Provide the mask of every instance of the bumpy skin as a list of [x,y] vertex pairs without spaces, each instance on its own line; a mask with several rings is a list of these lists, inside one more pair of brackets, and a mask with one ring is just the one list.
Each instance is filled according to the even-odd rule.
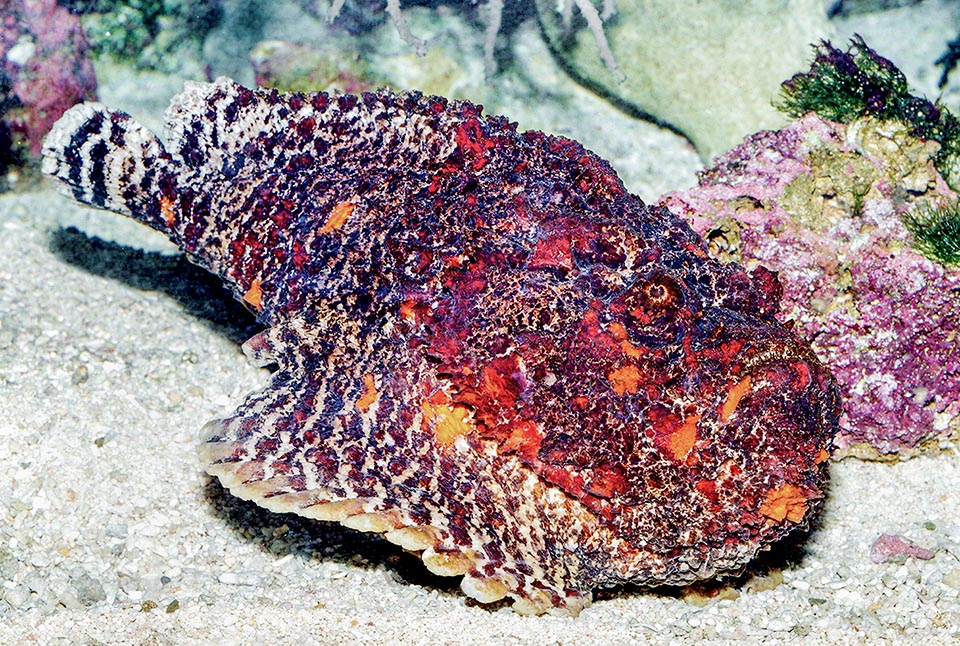
[[209,470],[235,494],[265,506],[374,532],[421,554],[431,571],[464,576],[462,589],[483,602],[510,596],[522,612],[579,611],[595,588],[625,582],[682,584],[742,567],[757,551],[804,522],[823,494],[827,455],[839,412],[834,382],[812,352],[774,319],[780,288],[773,274],[710,261],[700,240],[684,222],[629,195],[608,165],[573,141],[517,130],[503,118],[483,118],[477,106],[417,94],[305,95],[252,91],[221,78],[215,84],[190,84],[168,110],[169,150],[127,116],[92,103],[71,110],[47,139],[44,166],[77,200],[132,216],[166,233],[196,262],[221,276],[270,328],[244,345],[255,361],[279,366],[268,388],[249,397],[232,416],[207,425],[201,452]]

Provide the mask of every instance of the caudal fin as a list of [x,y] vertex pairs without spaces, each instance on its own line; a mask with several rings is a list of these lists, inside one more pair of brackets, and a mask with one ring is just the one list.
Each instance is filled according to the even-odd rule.
[[89,102],[72,107],[56,123],[44,141],[42,168],[44,173],[59,180],[60,191],[82,203],[127,215],[166,233],[169,224],[165,215],[164,198],[172,199],[175,188],[175,164],[158,138],[125,113],[110,110],[102,104]]

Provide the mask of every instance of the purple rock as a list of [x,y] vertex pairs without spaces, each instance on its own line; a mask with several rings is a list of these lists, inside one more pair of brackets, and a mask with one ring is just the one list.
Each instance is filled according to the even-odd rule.
[[[0,18],[0,106],[10,106],[6,113],[0,107],[0,130],[11,132],[13,146],[24,147],[34,156],[39,155],[42,140],[52,125],[69,107],[83,100],[95,99],[96,79],[93,67],[86,55],[88,46],[78,18],[52,0],[7,0]],[[0,155],[7,155],[9,151],[0,151]]]

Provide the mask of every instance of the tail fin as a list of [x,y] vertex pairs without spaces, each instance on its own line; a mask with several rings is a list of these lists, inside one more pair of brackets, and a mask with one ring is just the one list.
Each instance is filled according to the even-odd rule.
[[158,138],[125,113],[111,110],[99,103],[84,103],[71,108],[56,123],[43,142],[42,172],[59,180],[60,191],[82,203],[127,215],[161,231],[168,232],[169,223],[164,214],[164,197],[172,199],[174,191],[175,164]]

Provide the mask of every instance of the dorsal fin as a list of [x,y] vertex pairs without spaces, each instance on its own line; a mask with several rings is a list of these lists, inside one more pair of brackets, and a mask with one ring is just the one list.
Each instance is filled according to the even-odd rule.
[[360,95],[278,93],[274,90],[248,89],[224,76],[211,83],[186,82],[184,91],[173,98],[164,116],[169,149],[190,168],[215,172],[230,178],[285,167],[297,157],[307,154],[322,160],[334,160],[333,152],[342,148],[365,150],[372,163],[384,163],[373,152],[386,151],[395,156],[405,149],[432,152],[423,160],[443,158],[457,146],[451,133],[434,131],[436,124],[425,99],[414,93],[394,95],[385,89],[377,93]]
[[270,133],[279,126],[273,114],[274,106],[264,100],[254,91],[239,85],[224,76],[211,83],[185,82],[184,91],[173,97],[164,115],[165,127],[169,148],[190,167],[224,171],[229,175],[237,155],[242,154],[245,144],[265,133]]

